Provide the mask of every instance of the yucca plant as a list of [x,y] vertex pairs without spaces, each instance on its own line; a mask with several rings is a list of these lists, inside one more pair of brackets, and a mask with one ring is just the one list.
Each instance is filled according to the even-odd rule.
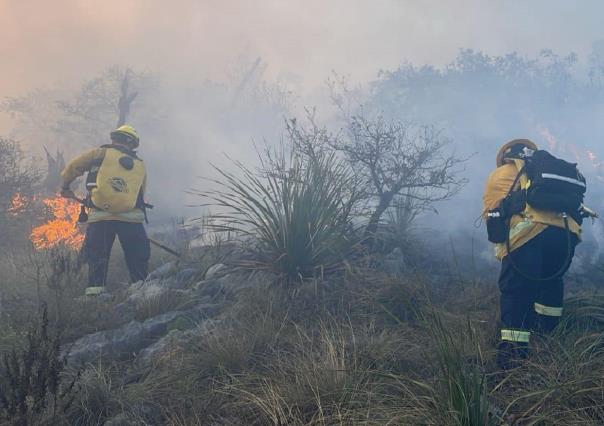
[[229,172],[216,168],[222,179],[212,181],[218,189],[200,193],[211,200],[210,205],[222,212],[213,216],[211,227],[214,231],[239,234],[246,239],[247,246],[252,248],[258,260],[248,265],[257,268],[269,268],[283,274],[288,281],[312,277],[338,266],[355,245],[356,241],[352,223],[352,212],[360,198],[352,172],[334,154],[322,153],[310,156],[301,154],[298,150],[267,151],[259,170],[254,171],[235,161],[239,174]]

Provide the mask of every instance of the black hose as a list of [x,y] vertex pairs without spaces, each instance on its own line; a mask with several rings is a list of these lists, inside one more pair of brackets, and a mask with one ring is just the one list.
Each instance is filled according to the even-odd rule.
[[508,231],[506,241],[507,256],[509,257],[510,263],[515,270],[522,276],[528,280],[541,282],[553,280],[562,277],[572,262],[572,249],[571,232],[569,226],[567,213],[563,213],[563,217],[564,221],[567,238],[567,256],[561,268],[554,274],[547,277],[534,277],[523,271],[517,265],[513,258],[510,241],[511,223],[511,217],[508,223]]

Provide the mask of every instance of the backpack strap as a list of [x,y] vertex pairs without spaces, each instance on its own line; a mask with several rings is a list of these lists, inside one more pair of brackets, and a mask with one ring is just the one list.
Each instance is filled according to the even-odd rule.
[[[523,160],[514,160],[517,168],[518,172],[504,199],[510,196],[514,192],[517,185],[520,181],[520,189],[523,190],[527,187],[527,180],[526,176],[525,171],[526,166]],[[518,163],[515,162],[518,161]]]
[[513,159],[514,163],[518,171],[518,175],[514,184],[514,187],[520,181],[520,189],[524,190],[528,188],[529,184],[528,177],[526,173],[527,163],[526,165],[526,160],[520,159]]
[[[572,247],[571,232],[569,228],[568,216],[565,212],[563,216],[567,239],[567,251],[565,260],[558,271],[551,275],[546,277],[542,277],[532,276],[521,270],[519,266],[515,262],[511,248],[510,234],[511,232],[511,221],[512,217],[508,218],[507,223],[508,228],[506,242],[507,255],[510,261],[511,266],[522,276],[528,280],[540,282],[548,281],[559,278],[564,275],[564,274],[572,262]],[[514,159],[514,163],[519,171],[508,193],[508,197],[513,191],[519,181],[520,183],[521,190],[526,190],[530,186],[526,172],[526,163],[524,160]]]

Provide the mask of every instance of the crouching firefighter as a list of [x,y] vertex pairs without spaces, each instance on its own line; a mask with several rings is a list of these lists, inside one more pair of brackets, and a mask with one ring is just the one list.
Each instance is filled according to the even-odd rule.
[[146,220],[146,207],[151,207],[144,203],[144,196],[146,181],[146,171],[143,162],[137,155],[135,150],[139,145],[139,138],[135,129],[128,125],[123,125],[110,133],[111,143],[85,153],[74,159],[66,166],[61,175],[63,181],[61,195],[66,198],[76,198],[69,185],[77,178],[88,172],[86,183],[88,194],[83,204],[80,222],[88,222],[81,258],[88,264],[88,286],[85,293],[88,296],[97,296],[106,293],[105,287],[111,250],[116,236],[117,236],[123,249],[131,281],[135,282],[146,278],[150,254],[150,244],[143,225]]
[[506,369],[515,366],[520,359],[526,358],[532,332],[547,333],[553,330],[559,322],[563,311],[564,275],[571,265],[576,246],[581,239],[581,224],[588,211],[582,204],[586,188],[586,182],[576,165],[557,158],[545,151],[539,150],[533,141],[525,139],[516,139],[504,145],[499,151],[496,161],[497,167],[489,176],[483,198],[483,216],[486,220],[489,240],[495,244],[495,255],[501,262],[501,270],[499,278],[501,321],[501,331],[497,359],[500,367]]

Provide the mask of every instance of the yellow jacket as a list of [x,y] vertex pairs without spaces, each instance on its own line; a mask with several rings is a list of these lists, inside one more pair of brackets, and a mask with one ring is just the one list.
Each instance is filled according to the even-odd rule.
[[[63,188],[67,188],[74,180],[95,168],[100,166],[104,159],[106,151],[110,147],[99,147],[84,153],[74,159],[65,167],[61,173],[62,183]],[[114,220],[126,222],[140,223],[144,222],[144,211],[140,208],[135,208],[130,211],[122,213],[111,213],[95,208],[91,208],[89,212],[89,217],[88,222],[91,223],[108,220]],[[146,186],[146,176],[142,188],[143,196]]]
[[[536,236],[549,226],[565,228],[564,220],[560,214],[535,209],[527,205],[526,209],[520,214],[512,217],[510,227],[510,250],[514,251]],[[524,160],[513,160],[513,162],[501,162],[498,155],[498,167],[489,175],[483,197],[483,215],[485,219],[488,211],[497,208],[502,200],[506,197],[519,171],[524,165]],[[495,255],[500,260],[508,254],[506,244],[495,244]],[[581,237],[581,227],[569,216],[568,221],[570,231]],[[522,176],[518,185],[524,187],[527,180],[526,176]]]

